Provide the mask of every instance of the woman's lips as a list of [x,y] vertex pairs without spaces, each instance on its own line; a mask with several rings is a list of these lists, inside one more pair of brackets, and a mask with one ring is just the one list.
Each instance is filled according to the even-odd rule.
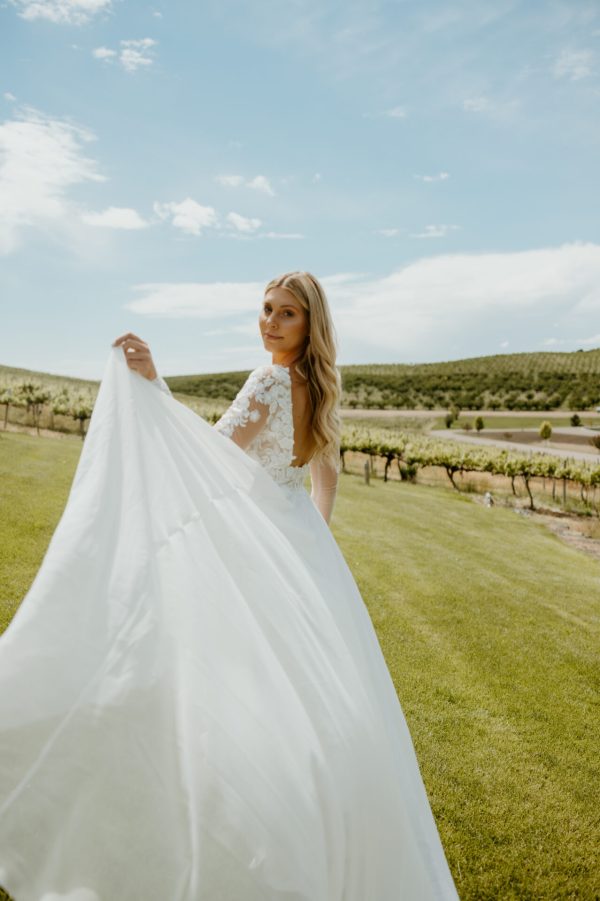
[[265,333],[265,337],[275,339],[280,339],[283,337],[281,336],[274,335],[267,333]]

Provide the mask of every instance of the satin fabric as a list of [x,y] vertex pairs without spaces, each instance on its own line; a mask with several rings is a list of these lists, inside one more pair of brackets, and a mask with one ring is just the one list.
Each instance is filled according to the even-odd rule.
[[0,640],[0,884],[18,901],[422,901],[457,898],[400,704],[364,602],[333,536],[305,489],[286,490],[231,440],[128,367],[120,346],[109,356],[67,503],[30,590]]

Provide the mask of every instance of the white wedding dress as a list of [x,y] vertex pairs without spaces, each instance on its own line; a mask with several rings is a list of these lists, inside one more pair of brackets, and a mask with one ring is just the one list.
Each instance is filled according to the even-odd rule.
[[[401,708],[366,607],[323,514],[333,492],[315,482],[312,499],[303,483],[309,467],[292,467],[293,421],[289,370],[272,364],[255,370],[216,428],[172,397],[162,379],[153,384],[128,368],[121,346],[111,350],[67,503],[36,577],[0,641],[0,885],[17,901],[425,901],[457,897]],[[245,449],[230,438],[246,427],[251,440]]]

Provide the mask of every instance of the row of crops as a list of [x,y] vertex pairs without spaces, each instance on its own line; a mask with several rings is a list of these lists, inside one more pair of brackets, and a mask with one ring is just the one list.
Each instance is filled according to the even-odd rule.
[[66,385],[54,388],[49,385],[29,380],[21,381],[14,380],[0,385],[0,404],[4,404],[4,425],[5,429],[12,410],[24,410],[26,416],[39,433],[42,412],[47,412],[47,428],[55,428],[55,417],[65,417],[78,422],[80,435],[84,437],[84,425],[91,417],[96,395],[90,390],[74,390]]
[[[502,354],[431,363],[347,365],[339,366],[343,388],[342,406],[354,408],[385,409],[447,409],[455,405],[464,410],[489,409],[544,411],[554,409],[589,410],[600,404],[600,348],[570,352],[543,352]],[[191,397],[222,403],[232,400],[249,374],[249,369],[229,372],[176,376],[169,376],[166,380],[173,392]],[[77,391],[97,391],[97,383],[74,380],[0,366],[0,384],[15,377],[32,382],[41,380],[46,387],[68,386]]]
[[[505,354],[436,363],[350,365],[340,366],[343,388],[342,404],[346,407],[376,409],[442,409],[455,405],[463,409],[496,409],[540,411],[553,409],[588,410],[600,404],[600,349],[564,353],[552,352]],[[170,389],[183,394],[215,399],[232,400],[248,375],[248,371],[168,377]]]
[[[461,445],[454,441],[427,437],[414,432],[361,427],[344,428],[341,447],[342,462],[347,452],[365,454],[372,458],[378,457],[384,461],[384,479],[387,480],[391,467],[396,466],[401,479],[414,480],[419,469],[426,467],[440,467],[445,471],[453,487],[458,490],[457,474],[475,472],[508,477],[514,494],[516,478],[522,480],[530,500],[530,508],[535,508],[532,488],[533,480],[540,478],[552,480],[553,496],[556,496],[556,486],[562,484],[563,499],[566,499],[566,485],[578,486],[581,501],[596,510],[596,490],[600,484],[600,465],[571,458],[555,457],[546,453],[531,453],[495,448]],[[70,390],[64,385],[53,389],[32,381],[23,381],[0,386],[0,403],[4,404],[4,422],[5,428],[11,407],[24,409],[31,423],[39,429],[42,411],[46,411],[47,424],[51,429],[54,416],[68,417],[78,422],[81,436],[85,435],[84,423],[91,417],[95,398],[90,390]],[[209,421],[214,422],[221,413],[191,403],[192,407]]]
[[496,448],[461,445],[454,441],[427,437],[411,432],[364,428],[352,428],[343,432],[341,450],[343,464],[346,453],[353,452],[381,458],[385,461],[384,480],[388,479],[390,467],[397,466],[401,480],[414,480],[420,467],[440,467],[445,471],[453,487],[458,491],[457,474],[473,472],[508,477],[513,493],[517,494],[515,482],[520,479],[528,494],[530,508],[535,509],[532,485],[535,479],[551,479],[553,497],[557,498],[557,489],[562,491],[563,501],[566,501],[567,485],[577,486],[582,503],[597,512],[596,491],[600,484],[600,464],[570,458],[556,457],[546,453],[529,453]]

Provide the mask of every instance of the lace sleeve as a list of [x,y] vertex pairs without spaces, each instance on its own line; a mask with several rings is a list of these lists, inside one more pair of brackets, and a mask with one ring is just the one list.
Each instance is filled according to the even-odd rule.
[[333,510],[337,492],[338,480],[338,469],[332,464],[327,462],[311,460],[309,464],[312,485],[311,492],[311,499],[327,523],[329,524]]
[[155,379],[151,380],[151,383],[166,393],[172,396],[172,393],[169,387],[163,378],[158,375]]
[[262,430],[267,422],[270,410],[270,400],[268,394],[268,386],[265,381],[263,368],[259,368],[251,373],[231,404],[215,424],[214,428],[222,434],[230,438],[244,450]]

